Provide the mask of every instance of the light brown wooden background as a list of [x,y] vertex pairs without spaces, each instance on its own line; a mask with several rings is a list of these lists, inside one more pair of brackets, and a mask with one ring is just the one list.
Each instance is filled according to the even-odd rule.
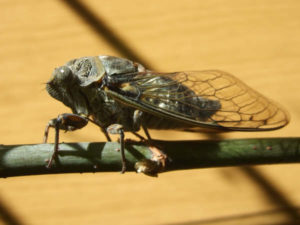
[[[262,166],[252,168],[230,168],[204,169],[164,173],[155,178],[129,172],[123,175],[117,173],[71,174],[19,177],[2,179],[0,187],[0,207],[9,209],[11,214],[22,224],[34,225],[61,224],[277,224],[290,222],[297,216],[297,209],[300,205],[300,184],[299,179],[300,165],[286,165]],[[260,0],[206,1],[190,0],[186,1],[172,0],[115,0],[103,1],[90,0],[81,2],[98,18],[102,20],[134,51],[158,71],[167,71],[219,69],[231,72],[251,86],[284,106],[290,113],[292,120],[288,127],[274,132],[224,134],[223,138],[278,137],[299,136],[300,113],[299,94],[300,72],[300,2],[296,0]],[[104,54],[122,56],[120,52],[110,44],[77,13],[66,1],[12,0],[0,0],[0,144],[41,143],[44,127],[49,119],[69,110],[46,94],[44,84],[49,78],[54,68],[75,57]],[[75,133],[62,134],[62,141],[99,141],[104,140],[97,127],[91,126]],[[153,138],[176,139],[207,139],[207,135],[173,132],[152,132]],[[2,220],[0,224],[10,224]]]

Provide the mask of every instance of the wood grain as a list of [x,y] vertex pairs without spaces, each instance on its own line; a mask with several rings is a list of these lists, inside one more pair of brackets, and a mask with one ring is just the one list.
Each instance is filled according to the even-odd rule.
[[[230,72],[258,91],[271,98],[289,111],[292,122],[285,128],[274,132],[248,133],[234,132],[219,135],[223,138],[267,137],[280,137],[299,136],[300,110],[299,101],[300,61],[300,2],[296,0],[280,1],[263,0],[259,1],[248,0],[242,1],[198,1],[194,0],[182,1],[167,0],[161,1],[132,0],[128,1],[115,0],[105,1],[88,0],[83,3],[98,17],[102,20],[132,49],[155,69],[162,72],[169,71],[219,69]],[[282,210],[291,207],[300,205],[300,200],[298,176],[300,169],[299,165],[277,165],[256,167],[251,174],[240,168],[228,168],[180,171],[161,174],[157,179],[131,173],[121,175],[117,173],[75,174],[23,177],[1,180],[0,199],[24,224],[181,224],[203,223],[220,224],[251,224],[269,222],[279,223],[293,220],[295,211]],[[49,119],[69,110],[46,94],[44,84],[49,79],[54,68],[75,57],[104,54],[121,56],[117,49],[112,46],[63,1],[11,0],[1,0],[0,4],[1,8],[0,43],[1,48],[0,55],[0,116],[1,120],[0,133],[0,144],[41,143],[44,127]],[[91,126],[81,131],[64,134],[61,139],[66,142],[73,141],[100,141],[104,139],[98,128]],[[174,139],[209,139],[210,135],[175,132],[152,132],[153,138]],[[278,213],[272,213],[274,209],[279,209]],[[247,215],[244,219],[240,219],[240,215]],[[221,222],[215,222],[219,217]]]

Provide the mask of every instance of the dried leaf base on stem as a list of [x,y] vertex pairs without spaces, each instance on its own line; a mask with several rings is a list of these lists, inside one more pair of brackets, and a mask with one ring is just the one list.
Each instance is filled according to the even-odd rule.
[[[169,159],[166,166],[165,171],[173,170],[199,168],[229,166],[237,166],[267,164],[286,163],[295,163],[300,162],[300,138],[265,138],[261,139],[244,139],[209,141],[155,141],[156,145],[165,152]],[[53,144],[15,145],[0,145],[0,177],[21,176],[26,175],[77,172],[121,171],[122,164],[119,150],[119,143],[113,142],[105,143],[63,143],[59,145],[59,155],[55,159],[52,168],[46,168],[47,161],[51,156],[53,152]],[[148,148],[145,144],[132,142],[125,145],[125,154],[128,167],[127,171],[135,171],[135,165],[139,166],[153,166],[143,162],[150,162],[152,155]]]

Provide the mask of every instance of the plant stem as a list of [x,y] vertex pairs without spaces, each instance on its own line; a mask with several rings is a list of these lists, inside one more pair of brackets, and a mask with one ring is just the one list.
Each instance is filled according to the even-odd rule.
[[[264,138],[260,139],[243,139],[211,141],[155,141],[155,145],[161,149],[168,155],[169,161],[165,169],[166,171],[171,170],[213,167],[228,166],[234,166],[285,163],[293,163],[300,162],[300,138]],[[119,144],[115,142],[108,142],[106,143],[64,143],[59,145],[59,154],[54,161],[53,165],[50,169],[46,169],[47,161],[51,156],[53,152],[53,144],[15,145],[0,145],[0,177],[21,176],[26,175],[77,172],[121,171],[121,156],[117,149],[119,148]],[[135,163],[144,159],[151,159],[151,153],[145,144],[135,142],[131,143],[125,143],[125,154],[128,166],[127,171],[133,171]]]

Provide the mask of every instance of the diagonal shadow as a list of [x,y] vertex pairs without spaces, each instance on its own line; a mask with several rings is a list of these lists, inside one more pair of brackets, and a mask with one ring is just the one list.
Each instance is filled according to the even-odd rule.
[[102,37],[113,47],[125,57],[132,60],[140,63],[147,68],[151,68],[150,64],[141,56],[136,52],[128,46],[128,44],[100,17],[97,15],[82,2],[77,0],[62,0],[63,4],[64,3],[76,13],[80,16],[82,20],[88,24],[98,35]]
[[[284,207],[277,209],[252,213],[235,215],[231,216],[227,216],[216,218],[203,220],[191,221],[181,222],[177,223],[173,223],[163,224],[166,225],[223,225],[238,224],[242,225],[257,224],[266,224],[266,223],[265,222],[274,216],[279,216],[277,215],[282,214],[285,209]],[[269,221],[267,224],[271,225],[295,225],[300,224],[300,221],[297,219],[289,221],[279,221],[273,222],[275,221]],[[295,210],[300,210],[300,208],[295,206]]]
[[[96,166],[99,162],[98,163],[98,159],[101,159],[102,152],[104,147],[104,143],[99,149],[99,144],[95,143],[90,143],[87,148],[87,149],[84,148],[77,143],[64,143],[64,144],[69,146],[76,150],[75,152],[65,151],[62,149],[61,148],[58,152],[58,155],[62,157],[64,156],[73,155],[71,156],[76,156],[87,159],[88,160],[92,163],[91,164]],[[60,165],[59,158],[60,157],[56,156],[55,160],[55,164]],[[96,157],[97,159],[97,160],[95,159]]]
[[[100,36],[106,39],[107,42],[124,56],[140,63],[149,69],[153,69],[146,60],[129,47],[123,39],[117,35],[117,33],[102,20],[100,16],[93,13],[91,9],[80,1],[76,0],[62,0],[65,4],[75,12]],[[250,167],[246,167],[241,169],[254,181],[259,184],[261,188],[265,191],[266,195],[271,202],[285,209],[285,213],[290,217],[292,221],[299,218],[299,213],[298,215],[297,209],[294,208],[292,203],[273,185],[257,170]],[[215,138],[222,138],[221,134],[208,134],[208,137]]]
[[2,224],[1,222],[6,225],[23,225],[24,223],[23,224],[16,215],[12,212],[11,208],[7,207],[4,201],[3,201],[0,196],[0,224]]
[[[95,173],[96,172],[100,165],[100,161],[102,157],[102,154],[105,144],[101,144],[94,142],[96,143],[89,143],[87,147],[86,148],[77,143],[64,143],[64,145],[69,146],[75,151],[64,150],[64,147],[60,147],[60,148],[57,155],[56,155],[54,159],[55,167],[52,168],[52,170],[57,170],[59,171],[63,166],[61,163],[60,158],[66,156],[75,156],[89,161],[90,165],[87,166],[87,168],[93,168]],[[71,167],[70,170],[72,172],[74,172],[74,168],[77,168],[78,172],[85,172],[85,167],[83,167],[83,165],[78,164],[74,164],[72,169]],[[65,168],[66,172],[68,171],[68,168]]]
[[256,182],[261,188],[265,193],[265,197],[269,200],[269,202],[275,205],[282,207],[282,210],[294,221],[295,219],[300,220],[300,216],[299,211],[288,198],[286,198],[284,194],[277,188],[272,183],[272,182],[267,179],[258,169],[251,167],[241,167],[241,170],[247,175],[252,178],[252,180]]

